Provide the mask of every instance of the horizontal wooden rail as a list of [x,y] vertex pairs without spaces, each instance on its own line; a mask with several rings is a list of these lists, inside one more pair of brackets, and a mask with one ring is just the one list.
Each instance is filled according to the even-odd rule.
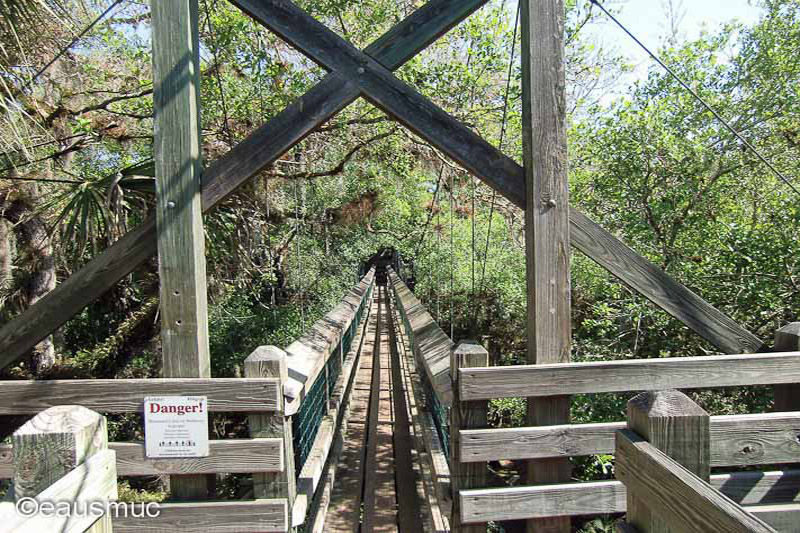
[[[112,518],[113,529],[114,533],[161,533],[168,531],[187,533],[228,533],[240,531],[268,533],[269,532],[288,532],[287,503],[285,499],[265,500],[249,501],[209,502],[189,503],[170,503],[160,504],[158,517],[139,517],[130,512]],[[128,506],[133,509],[132,504]]]
[[320,375],[330,355],[342,340],[345,333],[351,327],[361,305],[369,305],[364,301],[374,283],[375,270],[373,267],[361,280],[341,301],[336,307],[315,323],[297,340],[286,348],[289,375],[289,379],[285,387],[287,416],[295,414],[306,395]]
[[395,272],[389,267],[389,281],[392,287],[397,305],[412,351],[424,370],[440,403],[448,408],[452,403],[452,387],[450,373],[450,355],[453,347],[453,343],[449,336],[442,330],[421,302],[410,290]]
[[[620,514],[626,512],[626,488],[620,481],[591,482],[469,490],[458,493],[462,504],[462,517],[466,522],[481,523],[492,521],[512,520],[558,516],[579,516]],[[784,505],[793,502],[800,502],[800,470],[767,472],[746,472],[711,476],[711,486],[741,505],[748,506]]]
[[103,413],[142,412],[144,396],[208,396],[208,410],[215,412],[279,412],[283,405],[278,379],[208,378],[152,378],[154,379],[18,381],[3,381],[0,385],[0,415],[24,415],[35,414],[54,406],[76,404]]
[[617,432],[615,474],[625,485],[629,494],[635,494],[638,502],[643,502],[669,531],[709,531],[751,533],[771,533],[775,530],[754,516],[675,460],[670,457],[633,431],[623,430]]
[[370,313],[370,302],[366,302],[367,308],[362,315],[362,319],[355,334],[349,351],[345,356],[342,369],[330,399],[330,408],[321,423],[310,452],[297,479],[297,492],[291,514],[293,527],[298,527],[307,522],[312,523],[319,509],[314,507],[314,497],[326,474],[325,468],[337,438],[341,438],[344,410],[352,388],[353,380],[361,363],[360,353]]
[[[261,472],[278,472],[284,469],[283,440],[275,438],[269,439],[213,440],[209,442],[210,456],[195,458],[157,459],[146,458],[144,442],[110,442],[108,448],[116,452],[117,475],[122,476],[152,476],[172,474],[254,473]],[[11,445],[1,445],[0,450],[0,479],[14,478],[13,454]]]
[[[34,498],[40,502],[75,502],[79,509],[86,509],[90,502],[107,500],[109,492],[116,495],[116,476],[114,472],[114,452],[107,450],[103,450],[98,452],[40,493]],[[26,516],[17,512],[13,502],[1,502],[0,507],[0,520],[2,531],[12,533],[62,531],[83,531],[97,521],[90,516],[79,516],[69,517],[62,514],[42,513]]]
[[[460,458],[461,462],[476,462],[506,459],[531,459],[609,454],[613,453],[615,432],[626,427],[626,422],[473,430],[461,430],[462,444]],[[797,462],[800,457],[800,412],[722,416],[711,417],[711,465],[716,467],[762,465]]]
[[800,352],[779,353],[752,355],[748,354],[698,357],[685,357],[598,362],[475,368],[460,370],[458,379],[462,400],[474,400],[513,397],[536,397],[590,393],[706,388],[751,385],[800,383]]

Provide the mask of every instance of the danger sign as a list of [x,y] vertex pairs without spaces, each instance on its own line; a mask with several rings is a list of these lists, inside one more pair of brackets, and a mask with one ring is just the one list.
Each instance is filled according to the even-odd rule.
[[207,397],[166,396],[168,397],[145,397],[144,403],[146,457],[151,458],[167,458],[204,457],[209,455]]

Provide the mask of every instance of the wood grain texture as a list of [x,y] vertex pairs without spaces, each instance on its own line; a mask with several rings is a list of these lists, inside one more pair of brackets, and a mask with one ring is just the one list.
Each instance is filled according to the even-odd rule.
[[[593,482],[476,490],[462,491],[458,496],[462,502],[462,516],[471,518],[477,522],[512,520],[552,516],[586,516],[598,514],[618,514],[626,512],[626,489],[620,481]],[[741,505],[766,505],[778,502],[800,502],[800,470],[781,472],[745,472],[711,476],[711,486]]]
[[450,361],[450,357],[453,346],[453,342],[435,321],[426,308],[393,270],[389,267],[389,283],[392,289],[398,311],[413,354],[425,373],[439,401],[443,406],[448,407],[452,405],[453,398]]
[[[86,505],[91,501],[112,500],[117,498],[117,477],[114,452],[108,450],[107,422],[104,417],[82,406],[73,405],[54,407],[40,413],[13,434],[14,476],[14,496],[18,501],[24,498],[34,498],[41,503],[54,503],[68,501]],[[49,516],[44,512],[25,520],[19,531],[71,531],[93,533],[106,533],[111,531],[111,520],[109,514],[83,513]],[[4,531],[13,531],[17,529],[13,524],[3,522]]]
[[776,530],[785,533],[800,533],[800,504],[793,503],[791,504],[779,504],[760,506],[755,506],[745,507],[745,510],[762,520]]
[[[622,430],[617,433],[615,474],[626,486],[628,494],[635,493],[636,497],[646,502],[651,511],[662,519],[670,532],[683,532],[710,531],[751,533],[776,531],[765,523],[747,512],[740,506],[676,462],[632,431]],[[643,528],[641,524],[633,523],[638,528]]]
[[306,394],[325,370],[329,357],[339,355],[334,352],[341,341],[345,332],[351,328],[361,305],[366,305],[365,300],[374,284],[375,271],[373,267],[341,300],[335,307],[306,330],[301,337],[286,348],[288,371],[288,375],[285,390],[287,396],[286,413],[291,416],[296,413]]
[[[582,456],[614,453],[614,432],[627,426],[625,422],[538,427],[506,428],[461,431],[462,440],[460,460],[465,462],[476,461],[492,461],[504,459],[521,459]],[[796,462],[800,454],[800,443],[797,438],[800,433],[800,412],[718,416],[711,417],[710,429],[711,441],[711,467],[766,465]]]
[[164,377],[210,377],[206,283],[205,238],[203,227],[200,185],[202,174],[199,77],[200,68],[198,22],[198,0],[173,0],[169,2],[152,1],[153,74],[154,78],[154,147],[160,290],[160,306],[163,372]]
[[[169,378],[211,378],[206,280],[205,237],[202,218],[201,175],[203,170],[200,107],[199,0],[174,0],[166,2],[151,1],[152,23],[154,95],[154,152],[156,187],[157,242],[159,262],[161,338],[162,342],[162,376]],[[181,476],[170,478],[170,493],[174,500],[192,500],[207,497],[215,482],[206,476]]]
[[[329,70],[334,71],[357,84],[366,98],[435,146],[523,210],[526,205],[524,172],[523,168],[406,84],[397,79],[379,63],[350,45],[288,1],[236,0],[236,4],[258,21],[292,44],[314,61]],[[571,243],[610,272],[727,353],[752,352],[762,348],[763,342],[706,302],[575,209],[570,209]]]
[[[0,328],[0,369],[8,366],[86,306],[103,294],[150,257],[156,253],[156,217],[151,217],[140,226],[132,230],[84,266],[38,302]],[[205,170],[202,183],[203,211],[208,212],[245,182],[271,164],[292,147],[355,100],[360,94],[358,86],[337,74],[328,74],[323,80]],[[389,69],[396,69],[411,58],[423,47],[443,34],[483,4],[487,0],[433,0],[402,21],[376,42],[373,57]]]
[[106,419],[100,415],[84,407],[75,405],[66,405],[50,408],[36,415],[13,434],[14,494],[16,499],[34,497],[92,456],[108,447]]
[[719,356],[629,360],[603,362],[515,366],[460,370],[459,385],[463,399],[470,400],[510,397],[532,397],[568,394],[724,387],[731,386],[794,383],[800,379],[800,351],[753,356],[746,354]]
[[[567,171],[566,109],[564,39],[565,6],[563,0],[522,0],[520,4],[522,37],[522,138],[526,193],[525,223],[527,299],[527,363],[532,364],[565,363],[570,362],[571,346],[571,321],[569,193]],[[566,396],[527,399],[527,422],[534,427],[569,423],[570,398]],[[571,465],[568,459],[553,458],[527,461],[526,478],[528,484],[551,483],[570,481]],[[527,532],[569,533],[571,525],[568,517],[550,517],[529,520],[526,525]]]
[[[110,450],[100,450],[37,495],[35,499],[40,505],[45,502],[76,502],[78,509],[87,509],[90,502],[117,499],[117,480],[115,470],[114,452]],[[39,513],[27,518],[16,512],[13,505],[6,502],[0,508],[0,521],[4,533],[56,532],[63,533],[107,533],[111,531],[109,515],[98,518],[90,513],[76,513],[71,516],[66,516],[62,513],[49,514]]]
[[[253,484],[254,496],[259,499],[286,499],[290,510],[296,493],[292,428],[291,419],[279,412],[271,414],[252,414],[248,416],[250,436],[256,438],[268,438],[281,440],[283,449],[286,450],[285,459],[285,468],[278,472],[253,474]],[[249,378],[275,378],[282,384],[288,380],[287,354],[275,346],[263,346],[258,348],[245,359],[244,366],[245,376]],[[291,515],[287,518],[291,523]]]
[[[458,457],[460,452],[460,429],[481,428],[487,427],[488,401],[462,402],[455,391],[453,399],[453,406],[450,411],[451,453],[453,457]],[[488,473],[487,465],[483,463],[462,463],[455,460],[451,466],[451,486],[453,491],[484,487],[487,483]],[[487,366],[489,362],[488,351],[477,343],[473,341],[461,341],[453,350],[451,360],[452,375],[458,375],[458,368],[465,368]],[[460,516],[460,502],[456,499],[453,506],[450,524],[455,531],[466,533],[485,533],[486,525],[475,526],[463,525]]]
[[280,385],[277,379],[252,379],[230,378],[202,379],[161,378],[157,379],[21,381],[5,381],[0,388],[0,415],[36,414],[54,406],[79,404],[102,413],[142,412],[144,396],[182,395],[189,396],[208,396],[208,410],[214,412],[276,412],[282,404],[279,397]]
[[256,500],[252,501],[185,503],[160,504],[160,515],[155,518],[136,518],[130,513],[126,516],[119,516],[113,520],[113,533],[199,533],[288,532],[287,505],[285,500]]
[[[708,482],[710,478],[710,417],[702,408],[681,392],[674,390],[641,393],[627,403],[627,420],[628,428],[644,439],[655,448],[704,482]],[[668,533],[672,530],[665,518],[653,512],[653,507],[649,498],[628,487],[627,494],[627,522],[643,532],[650,533]]]
[[[245,439],[213,440],[209,441],[210,456],[201,458],[155,459],[146,458],[144,442],[112,442],[107,446],[116,453],[117,472],[119,476],[152,476],[174,474],[190,474],[272,472],[283,470],[283,438],[278,439]],[[11,445],[0,445],[0,479],[14,478],[13,452]]]
[[[774,409],[779,412],[790,411],[800,411],[800,382],[787,385],[776,385],[774,388]],[[774,350],[782,352],[793,351],[800,351],[800,322],[795,322],[786,325],[778,330],[775,334]]]

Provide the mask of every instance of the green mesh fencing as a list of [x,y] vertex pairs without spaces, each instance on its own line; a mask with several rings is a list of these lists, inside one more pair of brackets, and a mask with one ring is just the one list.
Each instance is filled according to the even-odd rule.
[[419,371],[420,379],[423,386],[423,391],[425,398],[425,408],[431,415],[445,455],[448,461],[450,460],[450,437],[449,414],[449,408],[441,404],[436,395],[425,371]]
[[301,403],[299,410],[292,418],[293,440],[296,473],[298,477],[310,452],[322,421],[327,413],[327,398],[331,396],[342,371],[342,358],[340,354],[340,348],[345,356],[349,352],[360,323],[370,301],[374,284],[368,288],[350,325],[343,333],[341,340],[331,351],[325,364],[325,371],[320,373],[319,377],[306,394]]
[[[450,458],[450,438],[449,415],[449,408],[442,405],[434,391],[426,372],[422,369],[421,362],[417,361],[416,363],[423,389],[425,408],[431,415],[435,425],[437,433],[448,461]],[[413,347],[415,342],[414,334],[404,309],[399,304],[397,308],[399,312],[410,346]],[[395,289],[394,284],[391,284],[396,303],[400,300]]]

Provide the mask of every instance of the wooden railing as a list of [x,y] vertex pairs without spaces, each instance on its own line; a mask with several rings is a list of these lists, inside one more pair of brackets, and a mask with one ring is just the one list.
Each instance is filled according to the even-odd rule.
[[777,531],[710,485],[710,421],[707,413],[683,393],[674,390],[642,393],[628,402],[627,429],[619,430],[616,435],[615,466],[616,477],[625,484],[627,491],[627,517],[620,530],[646,533],[664,531],[703,531],[768,533]]
[[[245,378],[9,381],[0,382],[0,415],[37,415],[35,420],[74,403],[101,413],[141,413],[145,396],[207,396],[210,413],[247,413],[251,439],[211,440],[209,457],[170,459],[148,459],[142,442],[107,442],[114,473],[113,478],[116,492],[116,476],[136,476],[237,473],[253,474],[253,499],[245,501],[211,501],[161,504],[159,517],[138,517],[133,513],[122,513],[113,520],[114,531],[173,530],[202,532],[227,531],[234,525],[242,531],[286,531],[314,516],[315,509],[312,504],[337,431],[342,422],[341,406],[348,394],[361,341],[374,280],[374,271],[370,271],[339,305],[284,351],[272,346],[258,347],[245,361]],[[315,432],[308,459],[295,470],[292,416],[317,382],[324,382],[324,413]],[[13,444],[0,446],[0,478],[14,478],[20,476],[15,464],[17,439]],[[334,366],[341,369],[336,377],[327,373]]]
[[[320,502],[329,491],[333,473],[329,472],[336,443],[341,439],[341,431],[345,421],[342,407],[345,403],[360,361],[359,354],[375,282],[375,270],[371,269],[334,309],[319,320],[299,339],[283,350],[273,347],[267,348],[286,361],[288,379],[284,389],[287,407],[284,420],[270,425],[276,435],[286,435],[286,446],[293,442],[290,472],[296,472],[296,479],[286,480],[284,493],[290,503],[290,523],[292,527],[314,523],[321,508]],[[296,438],[301,430],[303,439]],[[304,453],[298,453],[301,446]]]
[[[146,379],[124,380],[77,380],[0,382],[1,414],[37,414],[60,406],[78,404],[101,413],[141,413],[145,396],[208,396],[208,412],[240,412],[262,416],[281,416],[284,408],[282,390],[284,383],[279,377],[237,379]],[[186,474],[250,473],[257,475],[284,472],[287,454],[282,438],[256,438],[247,439],[211,440],[209,457],[172,459],[150,459],[145,456],[144,444],[139,442],[108,443],[108,448],[116,454],[115,469],[118,476],[140,476]],[[115,515],[113,522],[114,532],[140,531],[155,528],[202,532],[223,531],[233,523],[247,531],[286,531],[288,527],[288,505],[286,499],[256,499],[248,501],[207,501],[192,503],[163,503],[158,517],[141,517],[131,513]],[[0,477],[13,478],[17,473],[13,460],[17,453],[13,445],[0,447]]]
[[14,483],[6,500],[0,504],[0,528],[6,532],[30,532],[63,531],[103,533],[112,531],[111,517],[105,503],[117,499],[117,477],[114,451],[108,449],[106,419],[100,415],[81,406],[61,406],[48,409],[30,420],[13,435]]
[[[459,401],[473,401],[504,397],[535,397],[564,394],[690,389],[775,384],[782,388],[800,382],[800,352],[779,353],[527,366],[460,368],[455,379]],[[596,481],[592,482],[463,490],[457,494],[462,520],[468,524],[483,524],[490,521],[568,516],[608,515],[627,512],[626,488],[618,481]],[[619,431],[626,429],[626,422],[494,429],[459,429],[460,444],[454,462],[483,464],[488,461],[507,459],[532,459],[614,454]],[[770,465],[800,462],[800,412],[791,412],[708,417],[708,466],[715,467]],[[709,476],[710,485],[722,495],[774,525],[782,523],[787,515],[799,511],[800,469],[772,472],[745,472]],[[800,513],[792,516],[800,524]]]
[[[436,531],[447,531],[451,529],[452,503],[451,471],[449,462],[450,444],[450,421],[452,397],[452,388],[449,381],[449,367],[453,343],[396,273],[389,269],[388,283],[391,288],[392,308],[398,318],[397,339],[399,347],[406,355],[405,359],[409,367],[411,387],[412,421],[415,433],[421,435],[421,446],[416,450],[420,458],[421,476],[427,505],[424,510]],[[442,361],[446,361],[448,366],[444,371]],[[435,380],[437,387],[432,384],[431,379]]]
[[[454,531],[484,531],[486,522],[521,519],[619,514],[627,512],[626,487],[619,481],[601,481],[504,488],[481,488],[488,461],[563,458],[615,453],[617,433],[627,427],[626,422],[488,429],[482,416],[488,399],[507,397],[537,397],[565,394],[668,390],[775,384],[784,397],[784,406],[793,399],[782,392],[800,382],[800,352],[529,366],[495,367],[474,364],[486,351],[467,356],[475,346],[463,345],[455,347],[419,301],[395,274],[389,273],[395,301],[421,376],[440,386],[431,388],[436,399],[460,406],[460,410],[450,409],[451,457],[444,474],[440,466],[438,480],[453,493],[451,525]],[[800,412],[783,412],[709,417],[708,463],[712,468],[800,463]],[[800,523],[800,489],[800,470],[718,474],[709,476],[710,487],[782,531],[796,531],[786,525],[790,519]],[[797,328],[782,328],[777,348],[798,349]],[[449,507],[448,498],[439,499]]]

